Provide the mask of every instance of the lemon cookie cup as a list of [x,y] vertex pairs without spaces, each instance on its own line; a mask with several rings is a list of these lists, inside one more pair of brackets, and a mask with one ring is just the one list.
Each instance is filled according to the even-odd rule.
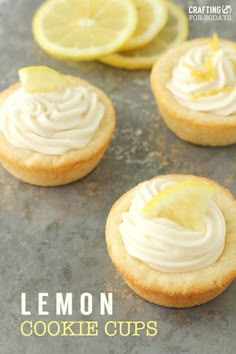
[[[227,115],[219,114],[220,110],[206,111],[200,109],[199,98],[203,101],[207,99],[207,93],[213,97],[215,92],[214,100],[221,104],[225,98],[223,95],[227,95],[227,90],[231,84],[219,91],[213,89],[208,91],[202,92],[198,91],[198,94],[192,96],[193,102],[195,106],[195,110],[185,106],[181,103],[181,99],[178,100],[173,93],[167,86],[171,79],[174,71],[177,67],[180,61],[195,48],[201,47],[209,43],[210,38],[202,38],[189,41],[177,47],[170,50],[160,58],[153,68],[151,75],[151,84],[152,90],[161,114],[167,126],[181,139],[194,144],[206,146],[224,146],[236,143],[236,111]],[[219,39],[219,46],[231,48],[235,52],[235,43],[227,40]],[[189,69],[193,71],[193,76],[202,72],[198,68],[189,66]],[[191,86],[193,82],[186,82],[186,86]],[[212,81],[217,80],[217,72],[214,80],[211,76]],[[235,66],[232,62],[232,71]],[[232,88],[236,83],[234,77],[235,84],[232,83]],[[236,104],[236,100],[234,100],[234,105]],[[200,81],[198,76],[197,81]]]
[[[81,148],[73,148],[63,153],[52,154],[44,153],[27,148],[21,148],[9,142],[2,131],[0,133],[0,160],[4,168],[15,177],[30,184],[42,186],[55,186],[64,185],[75,181],[85,176],[95,168],[101,159],[112,137],[115,126],[115,112],[111,101],[103,91],[87,82],[77,77],[69,76],[65,76],[71,87],[81,87],[93,93],[97,96],[98,101],[102,103],[104,107],[104,113],[98,127],[85,147]],[[11,86],[0,94],[0,106],[22,86],[19,82]],[[67,142],[70,144],[70,137]],[[3,118],[0,115],[0,120]]]
[[[186,175],[169,175],[165,176],[160,176],[140,184],[122,196],[113,206],[108,217],[106,227],[106,240],[108,252],[114,265],[129,287],[140,296],[153,303],[168,307],[174,307],[179,308],[190,307],[210,301],[223,292],[230,284],[236,276],[236,201],[230,192],[211,180],[194,176]],[[155,183],[159,183],[161,179],[168,185],[169,181],[177,183],[182,181],[193,180],[202,183],[210,184],[215,190],[214,198],[214,202],[224,217],[226,229],[225,239],[220,257],[211,264],[206,267],[189,271],[171,271],[171,267],[161,271],[154,268],[154,265],[139,259],[133,255],[140,250],[140,245],[144,246],[144,239],[140,242],[138,249],[135,245],[135,239],[140,237],[139,233],[143,227],[136,229],[140,231],[132,233],[132,221],[129,227],[126,235],[131,240],[130,244],[125,241],[124,234],[124,228],[121,234],[121,224],[128,221],[134,217],[135,210],[131,207],[132,201],[136,199],[137,205],[140,205],[142,197],[150,201],[150,195],[156,194],[153,191]],[[145,249],[150,246],[150,253],[157,247],[151,238],[150,244],[145,245]],[[177,241],[169,239],[169,235],[163,235],[168,238],[170,248],[173,241],[178,243],[178,236]],[[143,196],[137,195],[137,191],[143,191]],[[204,252],[204,248],[199,247],[198,252]],[[125,218],[131,209],[133,214]],[[180,259],[176,266],[182,266]],[[176,261],[173,257],[170,262],[174,263]],[[205,262],[210,262],[207,256]],[[176,249],[181,245],[175,244]],[[212,233],[212,238],[214,241],[214,233]],[[147,191],[143,190],[149,186]],[[169,227],[174,226],[170,223]],[[164,266],[168,263],[163,262]],[[203,237],[201,241],[205,242]],[[164,241],[162,245],[166,246]],[[156,257],[157,264],[159,261]],[[145,235],[145,227],[143,231]],[[197,250],[193,253],[197,254]]]

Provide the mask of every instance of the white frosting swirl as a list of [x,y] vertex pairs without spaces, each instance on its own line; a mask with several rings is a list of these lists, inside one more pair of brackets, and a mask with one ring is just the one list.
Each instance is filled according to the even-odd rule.
[[[212,112],[224,116],[230,115],[236,113],[236,49],[227,44],[219,44],[219,48],[216,50],[212,49],[210,45],[206,44],[202,44],[191,49],[181,57],[177,65],[173,70],[171,79],[167,84],[167,88],[171,91],[178,102],[185,107],[191,110],[197,111]],[[207,59],[211,66],[212,74],[208,77],[198,80],[196,78],[193,74],[192,68],[201,71],[207,70]]]
[[10,96],[6,100],[0,108],[0,130],[4,135],[8,142],[17,147],[24,148],[45,154],[61,155],[72,149],[80,149],[86,147],[96,132],[103,117],[105,108],[103,103],[99,101],[97,94],[84,87],[70,87],[61,92],[37,93],[33,94],[27,93],[21,88],[18,89]]
[[142,210],[146,203],[155,195],[170,185],[177,182],[168,179],[158,178],[151,181],[145,182],[136,189],[133,196],[129,210],[122,214],[122,222],[119,228],[127,252],[132,256],[142,261],[158,271],[165,272],[185,272],[192,271],[208,267],[215,262],[221,255],[224,250],[226,229],[224,217],[222,213],[215,203],[210,202],[205,217],[205,231],[191,231],[184,228],[175,222],[165,218],[148,218],[143,215]]

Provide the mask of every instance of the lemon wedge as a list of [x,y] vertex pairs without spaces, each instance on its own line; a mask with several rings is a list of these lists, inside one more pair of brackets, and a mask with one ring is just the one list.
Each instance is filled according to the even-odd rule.
[[168,11],[168,20],[166,24],[160,33],[146,46],[142,48],[136,50],[130,51],[123,51],[119,53],[106,56],[98,60],[109,65],[116,67],[128,69],[140,69],[151,68],[161,55],[166,51],[172,47],[176,46],[186,40],[188,35],[188,20],[186,15],[184,11],[177,5],[169,1],[166,4]]
[[164,0],[133,0],[136,6],[138,13],[138,24],[135,32],[132,37],[122,48],[122,50],[131,50],[139,48],[144,46],[150,42],[162,29],[167,22],[168,14],[167,8],[166,4]]
[[70,86],[71,86],[70,82],[66,77],[55,70],[51,68],[44,66],[33,66],[29,67],[26,67],[19,70],[18,72],[22,87],[23,87],[26,92],[32,93],[55,92],[61,91],[65,89]]
[[204,218],[209,202],[212,198],[215,190],[215,187],[209,182],[196,179],[190,179],[188,180],[182,181],[168,187],[152,198],[146,205],[143,210],[144,215],[148,217],[163,217],[172,220],[186,228],[192,230],[201,230],[204,226]]
[[98,0],[94,1],[82,0],[48,0],[41,5],[34,16],[32,26],[34,37],[39,46],[49,54],[59,59],[77,60],[90,60],[98,58],[112,52],[116,51],[123,46],[133,34],[136,28],[138,19],[136,8],[132,0]]

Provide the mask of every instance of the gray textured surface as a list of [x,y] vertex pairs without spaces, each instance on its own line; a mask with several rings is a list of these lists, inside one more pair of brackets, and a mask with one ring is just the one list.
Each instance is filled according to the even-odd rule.
[[[232,354],[236,352],[236,282],[223,295],[206,305],[186,310],[165,309],[143,301],[126,286],[113,268],[107,254],[104,239],[104,227],[107,214],[112,204],[120,195],[138,182],[161,173],[193,173],[211,177],[230,188],[236,194],[235,166],[236,146],[216,149],[194,147],[179,140],[165,126],[159,116],[149,86],[149,71],[130,72],[114,69],[98,63],[74,64],[57,61],[49,57],[38,48],[33,40],[30,27],[33,13],[41,1],[35,0],[0,0],[0,89],[17,80],[16,72],[19,67],[35,64],[47,64],[65,73],[78,75],[102,87],[113,99],[117,112],[117,127],[115,136],[110,147],[98,168],[84,180],[65,187],[47,189],[34,187],[21,183],[0,168],[0,222],[1,226],[0,241],[0,352],[4,354],[73,353],[141,353],[176,354],[180,353],[203,354]],[[98,315],[96,293],[107,291],[114,291],[114,319],[135,320],[157,320],[159,324],[159,336],[152,338],[143,336],[123,338],[119,337],[109,338],[101,334],[97,337],[64,338],[34,337],[25,338],[20,335],[19,326],[23,318],[20,314],[20,292],[27,292],[33,309],[36,309],[36,296],[38,292],[49,292],[52,296],[57,292],[73,292],[75,297],[85,290],[95,294],[95,311],[90,319],[99,320],[101,324],[106,320]],[[236,20],[236,9],[234,5],[233,10],[234,21],[228,22],[195,22],[190,24],[190,37],[204,36],[216,31],[221,35],[235,40],[234,31]],[[45,320],[56,319],[52,297],[49,306],[51,313]],[[85,320],[75,308],[73,318]],[[185,8],[187,2],[181,1]],[[195,5],[197,1],[188,1]]]

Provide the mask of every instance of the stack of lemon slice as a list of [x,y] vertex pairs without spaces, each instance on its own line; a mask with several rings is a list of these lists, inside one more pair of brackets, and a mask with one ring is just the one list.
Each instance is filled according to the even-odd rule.
[[113,66],[131,69],[148,68],[152,66],[161,54],[169,48],[186,40],[188,33],[188,23],[186,15],[180,7],[168,0],[98,0],[94,1],[82,0],[47,0],[37,10],[33,20],[33,32],[36,42],[49,54],[59,59],[79,61],[96,59]]

